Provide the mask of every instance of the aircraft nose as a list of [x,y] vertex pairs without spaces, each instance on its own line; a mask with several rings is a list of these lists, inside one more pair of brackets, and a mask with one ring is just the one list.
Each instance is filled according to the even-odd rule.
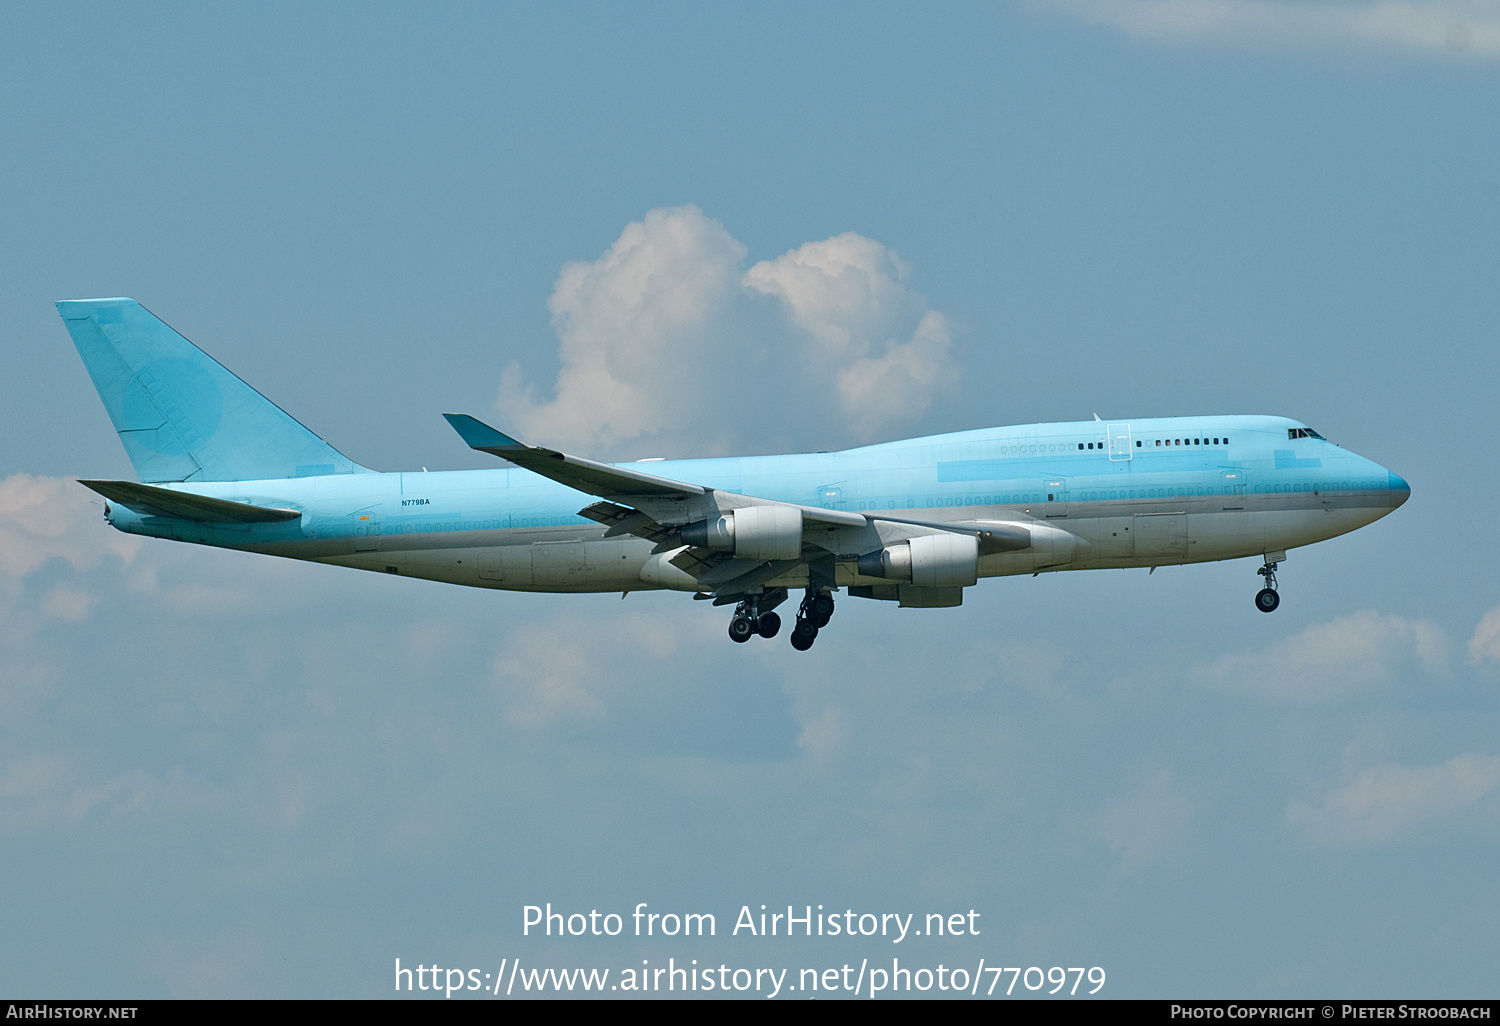
[[1393,472],[1389,472],[1389,484],[1390,504],[1392,509],[1398,508],[1409,499],[1411,492],[1409,484],[1401,477]]

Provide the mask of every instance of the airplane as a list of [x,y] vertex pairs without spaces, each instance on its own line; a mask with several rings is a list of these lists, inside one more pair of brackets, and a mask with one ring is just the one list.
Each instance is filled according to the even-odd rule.
[[1280,417],[1232,415],[1086,421],[993,427],[894,441],[835,452],[608,464],[519,441],[468,415],[445,415],[464,443],[508,463],[493,470],[379,473],[353,462],[130,298],[60,301],[56,305],[141,481],[79,481],[104,497],[107,522],[124,532],[483,588],[541,592],[604,592],[670,589],[733,608],[728,634],[736,643],[779,634],[777,607],[802,590],[790,644],[805,652],[831,619],[835,592],[910,608],[957,607],[980,578],[1072,570],[1172,565],[1261,556],[1256,608],[1269,614],[1280,604],[1276,570],[1290,549],[1341,535],[1382,518],[1410,498],[1402,477],[1330,442],[1300,421]]

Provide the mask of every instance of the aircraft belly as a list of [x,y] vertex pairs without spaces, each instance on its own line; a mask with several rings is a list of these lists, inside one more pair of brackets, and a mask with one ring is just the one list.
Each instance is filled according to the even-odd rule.
[[1226,510],[1216,512],[1189,514],[1187,520],[1190,562],[1200,562],[1238,558],[1262,554],[1266,549],[1261,534],[1260,513],[1241,510]]
[[1090,545],[1089,562],[1096,566],[1100,561],[1121,560],[1130,560],[1135,552],[1131,529],[1134,517],[1128,516],[1097,516],[1089,518],[1069,519],[1068,529],[1085,539]]
[[1132,540],[1134,557],[1138,563],[1168,564],[1188,562],[1191,547],[1188,532],[1189,515],[1184,512],[1136,514],[1132,518],[1133,522],[1128,529]]
[[1037,566],[1036,553],[1029,549],[981,555],[978,569],[980,577],[994,577],[1036,572]]
[[598,592],[642,590],[641,569],[651,552],[652,542],[634,537],[548,542],[538,542],[530,546],[532,578],[529,583],[532,590],[567,592]]
[[1267,510],[1260,514],[1262,526],[1262,544],[1266,550],[1285,549],[1310,544],[1347,533],[1379,519],[1387,510],[1364,507],[1280,510]]
[[591,590],[605,591],[637,589],[641,586],[640,571],[653,546],[649,541],[631,536],[587,542],[585,549],[585,570]]

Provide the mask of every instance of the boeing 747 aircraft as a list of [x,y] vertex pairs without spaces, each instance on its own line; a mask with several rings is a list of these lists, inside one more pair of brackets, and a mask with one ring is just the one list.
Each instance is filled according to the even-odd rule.
[[595,592],[671,589],[734,608],[728,632],[736,642],[777,635],[782,622],[775,610],[797,588],[803,592],[790,643],[807,650],[833,614],[835,592],[912,607],[956,607],[979,578],[1067,570],[1157,566],[1262,556],[1256,608],[1269,613],[1279,606],[1276,571],[1287,550],[1353,531],[1386,515],[1409,498],[1408,483],[1384,467],[1332,444],[1304,424],[1281,417],[1236,415],[1054,423],[985,428],[824,453],[607,464],[521,442],[467,415],[446,415],[465,444],[509,462],[504,469],[381,474],[355,464],[130,298],[63,301],[56,304],[139,477],[138,481],[81,481],[106,499],[104,516],[120,531],[478,587],[524,591]]

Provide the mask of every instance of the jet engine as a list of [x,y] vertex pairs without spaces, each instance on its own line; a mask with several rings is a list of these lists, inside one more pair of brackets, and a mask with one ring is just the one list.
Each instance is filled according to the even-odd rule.
[[763,561],[797,559],[801,555],[803,532],[801,511],[795,507],[776,505],[759,505],[735,509],[722,516],[686,525],[682,528],[682,539],[686,544],[721,551],[733,551],[736,556]]
[[897,580],[908,580],[918,587],[965,587],[974,585],[978,578],[978,539],[971,534],[943,533],[916,537],[858,557],[859,575]]

